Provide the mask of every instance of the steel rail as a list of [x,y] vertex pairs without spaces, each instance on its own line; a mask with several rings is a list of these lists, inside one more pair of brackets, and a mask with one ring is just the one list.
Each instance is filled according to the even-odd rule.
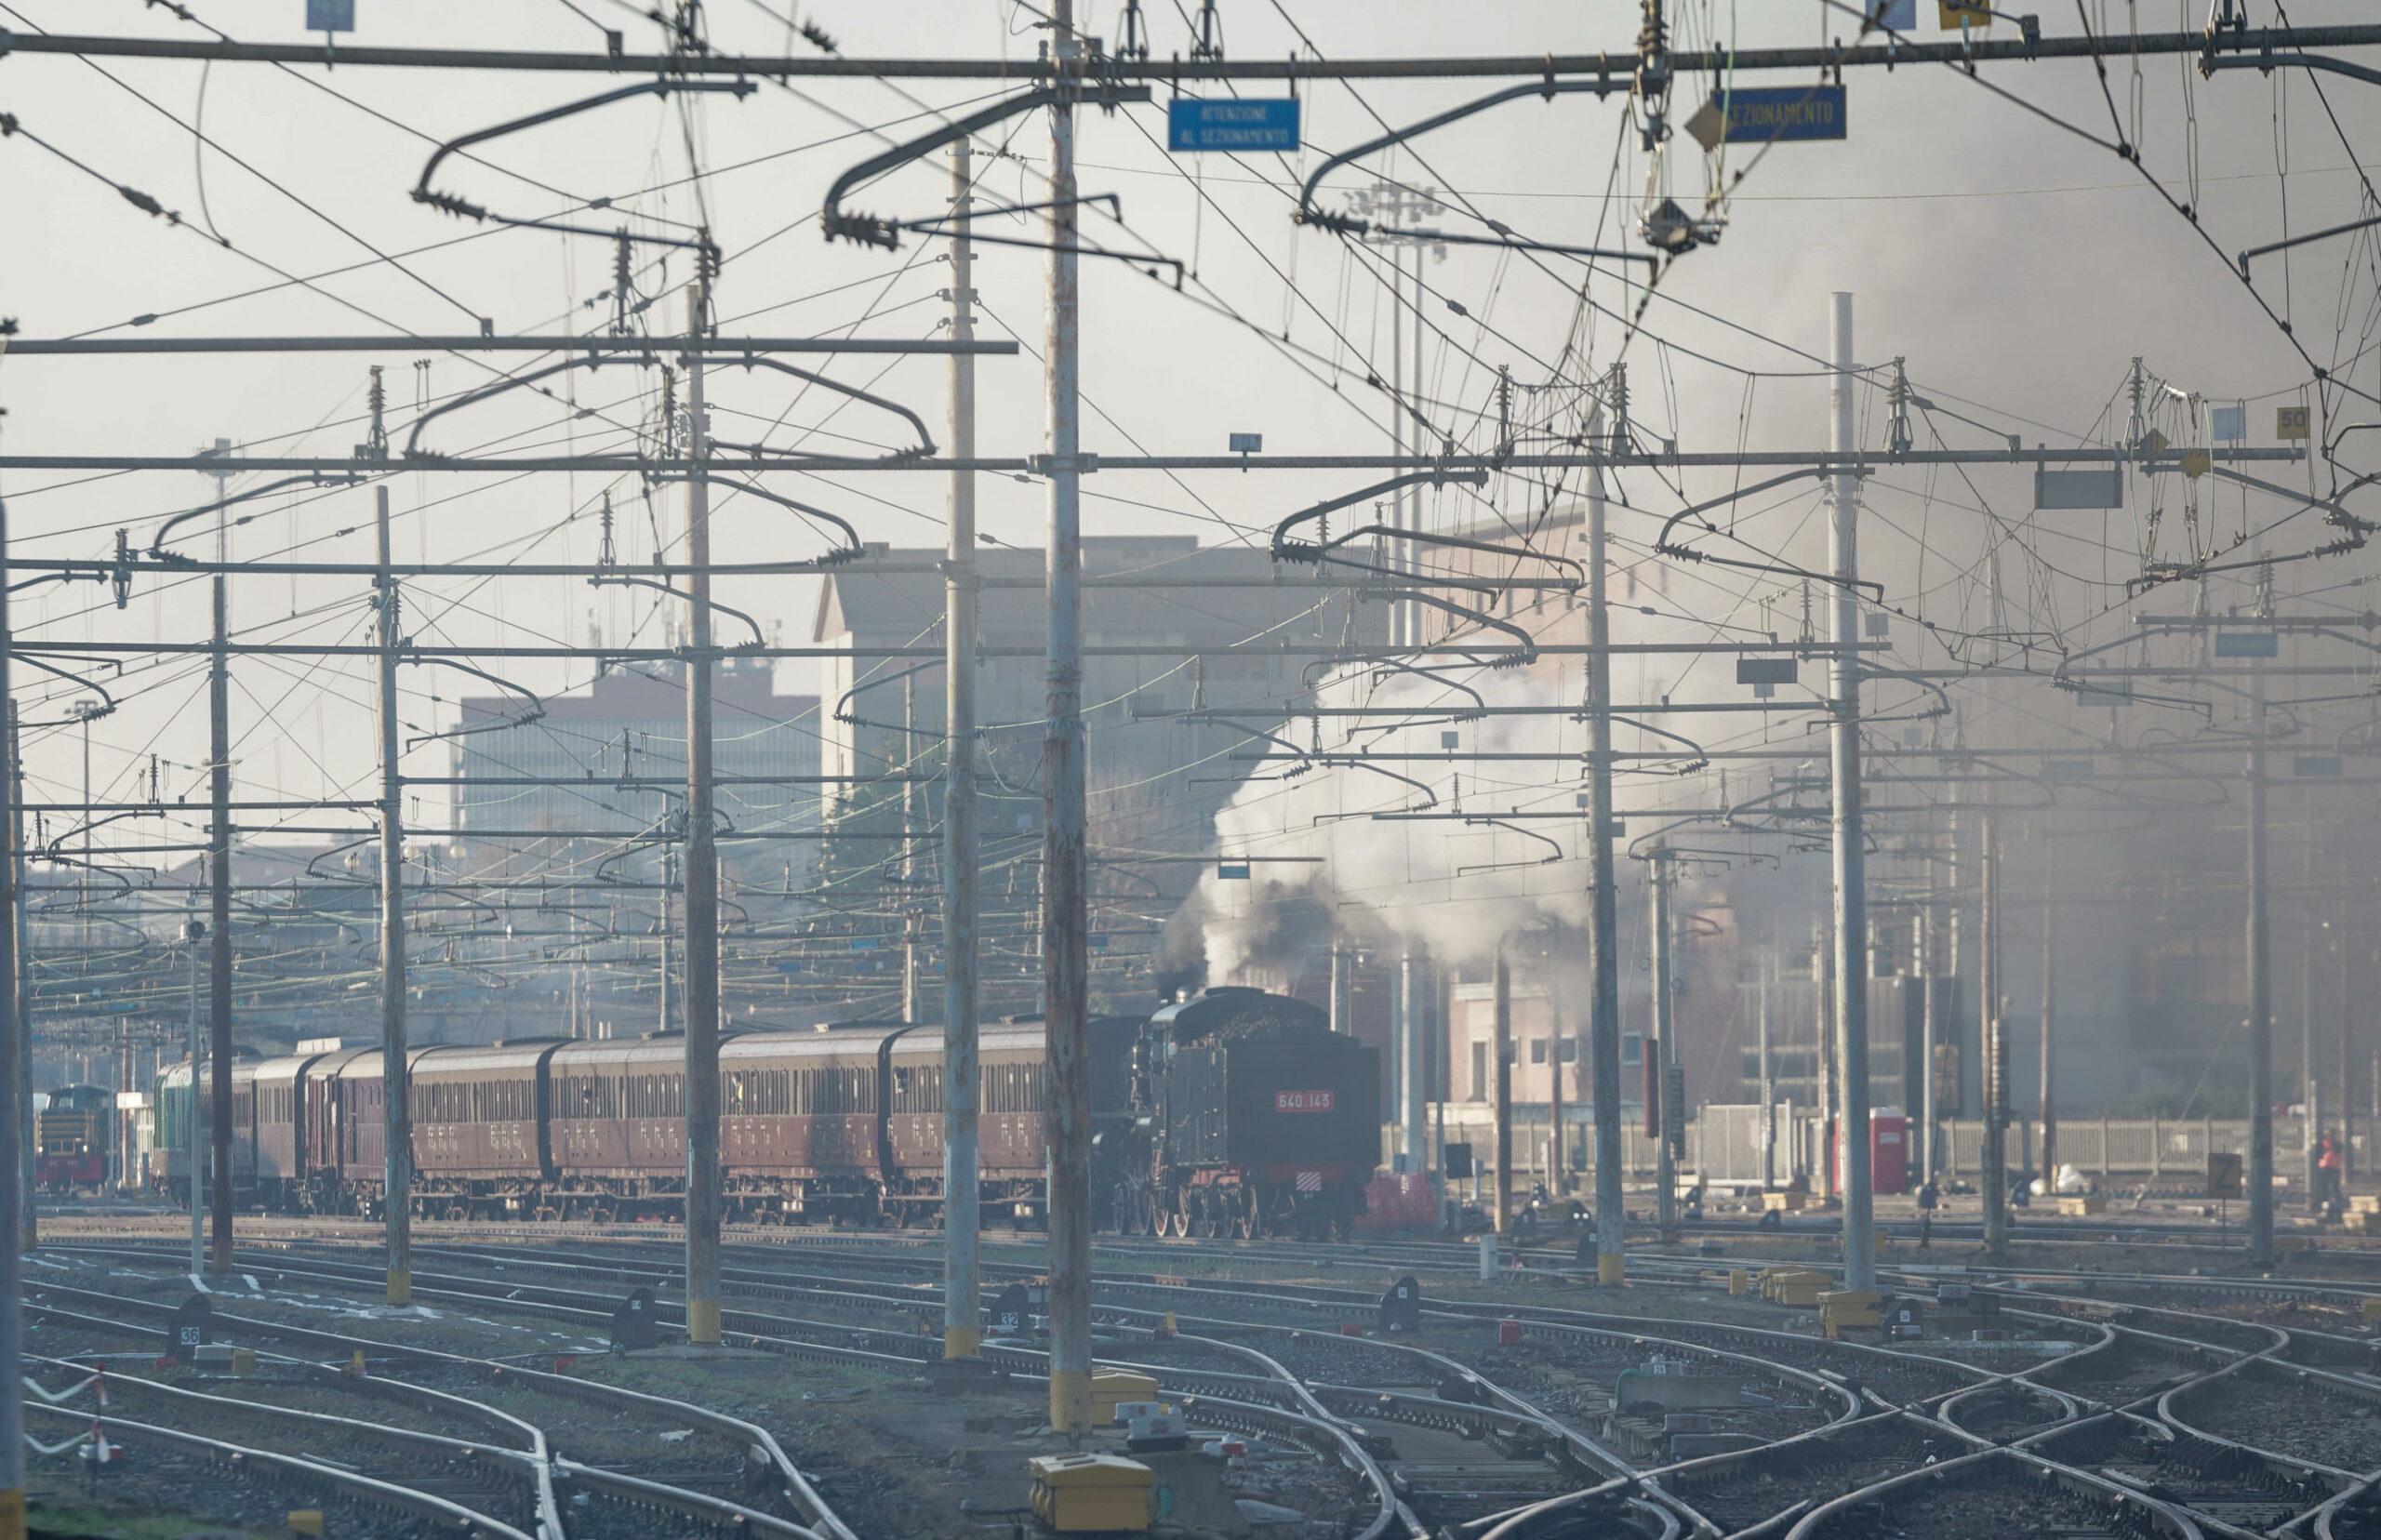
[[[722,1437],[762,1451],[784,1486],[786,1497],[826,1540],[858,1540],[809,1483],[767,1429],[745,1420],[686,1401],[507,1363],[375,1339],[350,1338],[314,1329],[216,1312],[210,1319],[218,1328],[262,1334],[429,1365],[464,1365],[562,1395],[666,1412],[672,1419],[690,1420]],[[44,1281],[28,1284],[27,1294],[57,1293],[100,1304],[171,1315],[171,1308],[154,1302],[96,1294]],[[119,1255],[175,1265],[175,1259],[163,1254],[91,1245],[60,1245],[50,1248],[54,1254]],[[507,1301],[503,1295],[462,1294],[487,1308],[501,1308]],[[607,1321],[611,1312],[606,1308],[587,1313]],[[440,1293],[418,1286],[418,1296]],[[692,1500],[705,1500],[701,1494],[689,1494]]]
[[2162,1521],[2163,1531],[2175,1540],[2206,1540],[2205,1532],[2195,1520],[2168,1503],[2105,1478],[2016,1450],[1989,1448],[1968,1456],[1892,1477],[1841,1495],[1815,1508],[1789,1531],[1784,1540],[1817,1540],[1829,1520],[1857,1507],[1878,1503],[1923,1483],[1971,1477],[1988,1466],[2002,1462],[2015,1463],[2033,1472],[2145,1508]]
[[[1489,1380],[1461,1361],[1417,1347],[1367,1339],[1371,1348],[1418,1355],[1443,1372],[1480,1384],[1505,1404],[1501,1414],[1489,1408],[1469,1407],[1470,1414],[1535,1426],[1575,1452],[1585,1463],[1625,1478],[1638,1469],[1629,1461]],[[862,1302],[906,1314],[933,1300],[935,1290],[884,1285],[890,1293],[868,1293],[845,1277],[775,1270],[764,1276],[748,1275],[743,1269],[727,1268],[722,1276],[743,1291],[771,1294],[822,1294],[845,1304]],[[1737,1360],[1803,1383],[1821,1393],[1843,1399],[1845,1417],[1856,1414],[1858,1403],[1840,1384],[1819,1374],[1684,1341],[1666,1341],[1641,1332],[1618,1333],[1573,1328],[1580,1336],[1626,1337],[1633,1345],[1652,1343],[1703,1356]],[[668,1281],[668,1273],[658,1267],[575,1255],[514,1257],[507,1254],[508,1268],[525,1263],[549,1269],[602,1275],[616,1282],[634,1278]],[[1184,1339],[1250,1358],[1264,1365],[1302,1405],[1304,1414],[1326,1422],[1338,1420],[1314,1391],[1275,1360],[1244,1345],[1192,1335]],[[1272,1322],[1256,1322],[1120,1307],[1111,1302],[1100,1305],[1099,1313],[1113,1323],[1137,1317],[1141,1324],[1127,1329],[1148,1331],[1162,1313],[1174,1313],[1181,1323],[1297,1335],[1301,1328]],[[737,1320],[841,1334],[858,1330],[894,1340],[906,1348],[912,1339],[896,1331],[738,1311]],[[1100,1362],[1151,1372],[1164,1383],[1198,1385],[1220,1378],[1213,1372],[1187,1371],[1171,1364],[1141,1364],[1104,1354]],[[1399,1394],[1394,1399],[1409,1421],[1429,1415],[1450,1403]],[[532,1292],[552,1298],[574,1297],[573,1292],[534,1286],[511,1289],[504,1297],[509,1304]],[[1021,1354],[1038,1358],[1038,1350],[1009,1344],[988,1344],[986,1352],[998,1358]],[[1103,1293],[1132,1292],[1135,1281],[1101,1280]],[[1390,1393],[1334,1387],[1344,1394],[1377,1401]],[[459,1254],[486,1263],[489,1252]],[[1289,1301],[1310,1308],[1315,1302],[1300,1297]],[[493,1307],[498,1302],[484,1296],[473,1296]],[[356,1281],[367,1281],[359,1268]],[[1152,1281],[1148,1287],[1168,1287]]]
[[407,1511],[471,1535],[485,1536],[488,1540],[533,1540],[525,1533],[439,1496],[306,1458],[112,1415],[56,1408],[35,1400],[24,1402],[26,1412],[73,1420],[94,1427],[122,1442],[150,1440],[211,1459],[241,1462],[331,1489],[360,1502]]
[[819,1532],[730,1501],[559,1457],[553,1462],[556,1472],[571,1485],[607,1492],[644,1507],[671,1509],[713,1526],[720,1524],[724,1514],[738,1533],[784,1536],[791,1540],[820,1540]]
[[[562,1540],[564,1533],[552,1484],[549,1450],[542,1428],[498,1407],[450,1392],[405,1381],[376,1377],[364,1383],[375,1392],[479,1421],[517,1435],[527,1447],[523,1451],[501,1451],[518,1455],[530,1463],[541,1535]],[[171,1341],[168,1329],[143,1326],[29,1301],[24,1307],[27,1314],[143,1338]],[[339,1377],[337,1367],[280,1354],[259,1353],[260,1359],[328,1377]]]
[[[279,1421],[303,1427],[355,1435],[478,1461],[494,1459],[522,1468],[509,1472],[531,1491],[531,1507],[539,1511],[539,1535],[562,1540],[563,1533],[552,1501],[551,1484],[538,1479],[548,1463],[541,1451],[511,1449],[369,1420],[277,1405],[269,1401],[210,1395],[134,1374],[119,1374],[108,1377],[113,1393],[153,1398],[171,1402],[196,1403],[203,1415],[235,1420],[245,1414],[269,1423]],[[25,1361],[73,1372],[85,1366],[64,1360],[28,1354]],[[468,1509],[493,1528],[502,1525],[496,1516]],[[271,1355],[274,1361],[294,1364],[302,1361]]]

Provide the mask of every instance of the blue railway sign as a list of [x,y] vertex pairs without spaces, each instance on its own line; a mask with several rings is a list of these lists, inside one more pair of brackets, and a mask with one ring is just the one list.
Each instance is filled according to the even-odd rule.
[[1717,97],[1724,112],[1724,138],[1729,143],[1843,139],[1847,138],[1846,88],[1839,84],[1773,87],[1734,87]]
[[1177,98],[1169,105],[1168,149],[1174,152],[1295,152],[1300,145],[1300,104],[1298,99],[1208,99]]

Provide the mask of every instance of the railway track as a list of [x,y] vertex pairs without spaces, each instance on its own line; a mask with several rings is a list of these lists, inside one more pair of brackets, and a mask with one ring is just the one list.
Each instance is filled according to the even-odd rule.
[[[2370,1518],[2357,1467],[2321,1459],[2324,1437],[2352,1441],[2376,1410],[2353,1376],[2374,1353],[2368,1338],[2344,1330],[2363,1291],[2294,1281],[1972,1269],[1951,1275],[2000,1293],[2005,1323],[2042,1346],[1928,1344],[1919,1352],[1724,1322],[1431,1296],[1424,1342],[1341,1335],[1377,1304],[1372,1290],[1303,1281],[1262,1284],[1102,1268],[1097,1279],[1102,1362],[1142,1367],[1217,1425],[1296,1443],[1347,1474],[1368,1532],[1530,1540],[1576,1535],[1856,1535],[2007,1507],[2010,1491],[2034,1481],[2051,1501],[2008,1521],[2055,1522],[2058,1534],[2354,1535]],[[731,1243],[725,1271],[730,1337],[775,1351],[869,1360],[915,1372],[939,1349],[917,1327],[939,1317],[938,1268],[931,1241],[887,1236],[778,1237]],[[539,1244],[428,1242],[417,1249],[417,1291],[492,1315],[503,1310],[592,1323],[628,1286],[672,1287],[678,1262],[651,1226],[632,1235]],[[1750,1448],[1678,1461],[1641,1427],[1633,1442],[1610,1390],[1619,1373],[1657,1351],[1739,1369],[1767,1406],[1737,1426]],[[1476,1255],[1441,1246],[1294,1246],[1237,1243],[1233,1255],[1342,1274],[1476,1268]],[[291,1236],[253,1255],[259,1278],[370,1294],[379,1272],[331,1240]],[[2204,1407],[2231,1405],[2225,1385],[2277,1398],[2311,1380],[2344,1405],[2235,1427]],[[1716,1257],[1631,1259],[1636,1289],[1709,1290]],[[1011,1377],[1037,1377],[1039,1348],[1018,1341],[991,1347]],[[987,1261],[992,1283],[1034,1273],[1032,1262]],[[166,1248],[132,1248],[143,1262],[171,1267]],[[1913,1467],[1940,1490],[1908,1487]],[[1898,1270],[1905,1283],[1944,1276]]]
[[[790,1463],[765,1430],[690,1403],[490,1360],[245,1316],[219,1308],[210,1316],[211,1329],[229,1339],[288,1344],[329,1352],[331,1365],[259,1352],[259,1363],[307,1374],[299,1388],[315,1390],[339,1361],[365,1362],[368,1372],[346,1375],[356,1394],[402,1402],[411,1422],[425,1410],[522,1434],[516,1445],[478,1444],[483,1460],[520,1462],[536,1489],[530,1533],[550,1540],[649,1540],[651,1514],[663,1508],[723,1533],[782,1535],[794,1540],[857,1540],[851,1530]],[[164,1341],[173,1307],[126,1294],[78,1288],[47,1278],[28,1289],[28,1309],[60,1324],[93,1323],[102,1332]],[[453,1444],[468,1440],[298,1407],[261,1405],[256,1384],[233,1385],[246,1393],[211,1398],[210,1417],[277,1422],[286,1444],[296,1423],[308,1440]],[[663,1457],[653,1454],[658,1432],[685,1440],[681,1451]],[[394,1478],[381,1484],[427,1495],[419,1483]],[[765,1506],[737,1500],[759,1492]]]
[[1787,1540],[1883,1540],[1909,1535],[2039,1537],[2060,1540],[2201,1540],[2207,1532],[2189,1517],[2161,1500],[2105,1477],[2051,1464],[2015,1450],[1997,1449],[1909,1471],[1867,1485],[1813,1508],[1785,1532]]

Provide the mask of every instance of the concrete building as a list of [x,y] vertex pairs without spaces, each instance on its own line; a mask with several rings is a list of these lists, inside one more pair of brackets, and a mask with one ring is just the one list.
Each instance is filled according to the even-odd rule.
[[[525,703],[513,697],[467,697],[452,743],[457,859],[481,874],[530,870],[548,861],[590,862],[605,871],[653,873],[659,866],[658,846],[645,845],[620,858],[610,858],[619,841],[570,839],[571,831],[633,831],[662,827],[684,800],[685,695],[683,667],[675,663],[643,663],[605,672],[587,693],[549,698],[535,720],[524,721]],[[820,809],[818,698],[777,691],[770,661],[728,657],[714,670],[715,749],[723,871],[731,885],[796,891],[808,885]],[[522,778],[550,778],[564,784],[525,787]],[[662,786],[622,785],[623,781],[661,780]]]
[[[1387,609],[1336,572],[1276,564],[1261,546],[1201,546],[1190,537],[1090,537],[1084,541],[1084,631],[1089,838],[1094,866],[1093,987],[1108,1004],[1146,1003],[1161,984],[1152,962],[1162,929],[1213,854],[1214,818],[1249,768],[1229,758],[1308,700],[1316,646],[1377,646],[1387,638]],[[1043,657],[1045,608],[1040,551],[981,549],[978,695],[986,1011],[1034,1009],[1039,998],[1034,878],[1041,839],[1039,775],[1046,706]],[[898,824],[904,786],[871,777],[932,773],[939,763],[944,683],[940,662],[835,657],[821,663],[821,763],[827,775],[855,781],[830,787],[830,822],[855,837],[847,849],[830,848],[830,883],[873,891],[903,877],[898,850],[876,835]],[[872,648],[939,645],[945,603],[939,550],[880,550],[875,554],[915,572],[872,572],[864,564],[833,571],[823,584],[810,640],[825,646]],[[925,829],[908,879],[931,895],[939,819],[938,789],[919,788]]]

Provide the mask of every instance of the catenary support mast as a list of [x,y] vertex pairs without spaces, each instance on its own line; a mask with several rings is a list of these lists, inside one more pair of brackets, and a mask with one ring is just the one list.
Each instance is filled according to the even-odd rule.
[[[945,724],[943,977],[945,1207],[946,1249],[944,1281],[946,1358],[973,1357],[980,1345],[978,1235],[980,1209],[978,1143],[979,1069],[978,1023],[978,825],[975,719],[977,619],[975,478],[972,472],[958,470],[951,475],[945,583],[946,700]],[[965,232],[972,202],[971,145],[964,138],[952,147],[951,328],[954,341],[973,339],[972,245]],[[959,352],[950,361],[950,426],[953,457],[964,461],[975,454],[975,376],[973,356]]]
[[[1607,593],[1606,493],[1603,467],[1591,464],[1587,474],[1589,651],[1585,658],[1590,815],[1588,836],[1590,923],[1588,928],[1590,1076],[1595,1145],[1595,1210],[1598,1283],[1616,1287],[1624,1281],[1626,1216],[1623,1193],[1620,1065],[1619,957],[1613,843],[1613,761],[1611,729],[1610,627]],[[1590,420],[1590,438],[1599,437],[1602,416]]]
[[688,295],[687,450],[697,468],[688,479],[685,519],[689,627],[686,650],[686,785],[683,907],[685,919],[684,1079],[686,1171],[685,1202],[687,1336],[694,1345],[712,1345],[720,1341],[720,1254],[721,1203],[719,1036],[720,1001],[719,883],[714,816],[712,615],[711,603],[709,500],[705,471],[710,438],[701,351],[710,324],[710,268],[704,267]]
[[1838,1122],[1844,1216],[1843,1240],[1846,1288],[1869,1291],[1875,1284],[1868,1038],[1868,931],[1860,751],[1859,612],[1856,598],[1859,479],[1849,459],[1857,450],[1852,295],[1834,294],[1832,325],[1831,449],[1842,458],[1832,488],[1831,696],[1830,739],[1835,969],[1835,1023],[1842,1110]]
[[2261,665],[2253,665],[2251,690],[2251,728],[2246,754],[2246,960],[2251,1134],[2248,1181],[2250,1260],[2254,1267],[2269,1268],[2274,1261],[2274,1148],[2272,1102],[2270,932],[2268,913],[2267,785],[2263,739],[2268,729]]
[[[24,1540],[26,1533],[26,1451],[21,1394],[17,1391],[21,1373],[21,1295],[26,1200],[22,1143],[18,1135],[32,1113],[29,1100],[19,1101],[20,1062],[32,1049],[19,1016],[17,929],[15,925],[16,866],[13,848],[7,860],[0,860],[0,1096],[7,1099],[13,1126],[0,1134],[0,1381],[10,1392],[0,1396],[0,1540]],[[11,644],[6,583],[0,583],[0,702],[10,702]],[[0,766],[0,830],[13,830],[19,791],[12,765]],[[6,503],[0,503],[0,554],[7,549]]]
[[[211,811],[208,835],[211,936],[209,1080],[211,1139],[211,1270],[227,1273],[233,1267],[232,1071],[233,950],[230,923],[233,874],[232,870],[231,756],[229,716],[228,576],[219,570],[212,578],[212,644],[208,679],[210,741],[209,769]],[[216,512],[218,561],[228,562],[228,521],[220,507]],[[216,472],[219,498],[228,482],[228,471],[219,467]],[[217,440],[217,454],[228,455],[228,441]]]
[[[406,982],[397,657],[403,638],[400,591],[387,570],[392,557],[388,486],[376,486],[376,553],[383,571],[377,582],[378,680],[380,781],[379,873],[379,895],[380,1001],[385,1127],[385,1225],[387,1302],[393,1307],[410,1304],[411,1115],[406,1002]],[[372,371],[373,446],[384,450],[380,370]]]
[[1051,110],[1050,258],[1046,350],[1049,513],[1045,556],[1047,609],[1046,724],[1044,761],[1043,974],[1049,1079],[1048,1098],[1051,1427],[1072,1437],[1088,1430],[1090,1421],[1091,1326],[1090,1273],[1090,1066],[1088,1060],[1088,909],[1084,725],[1082,716],[1079,441],[1078,217],[1074,166],[1075,98],[1081,89],[1082,43],[1073,30],[1073,0],[1053,0],[1051,47],[1059,80]]

